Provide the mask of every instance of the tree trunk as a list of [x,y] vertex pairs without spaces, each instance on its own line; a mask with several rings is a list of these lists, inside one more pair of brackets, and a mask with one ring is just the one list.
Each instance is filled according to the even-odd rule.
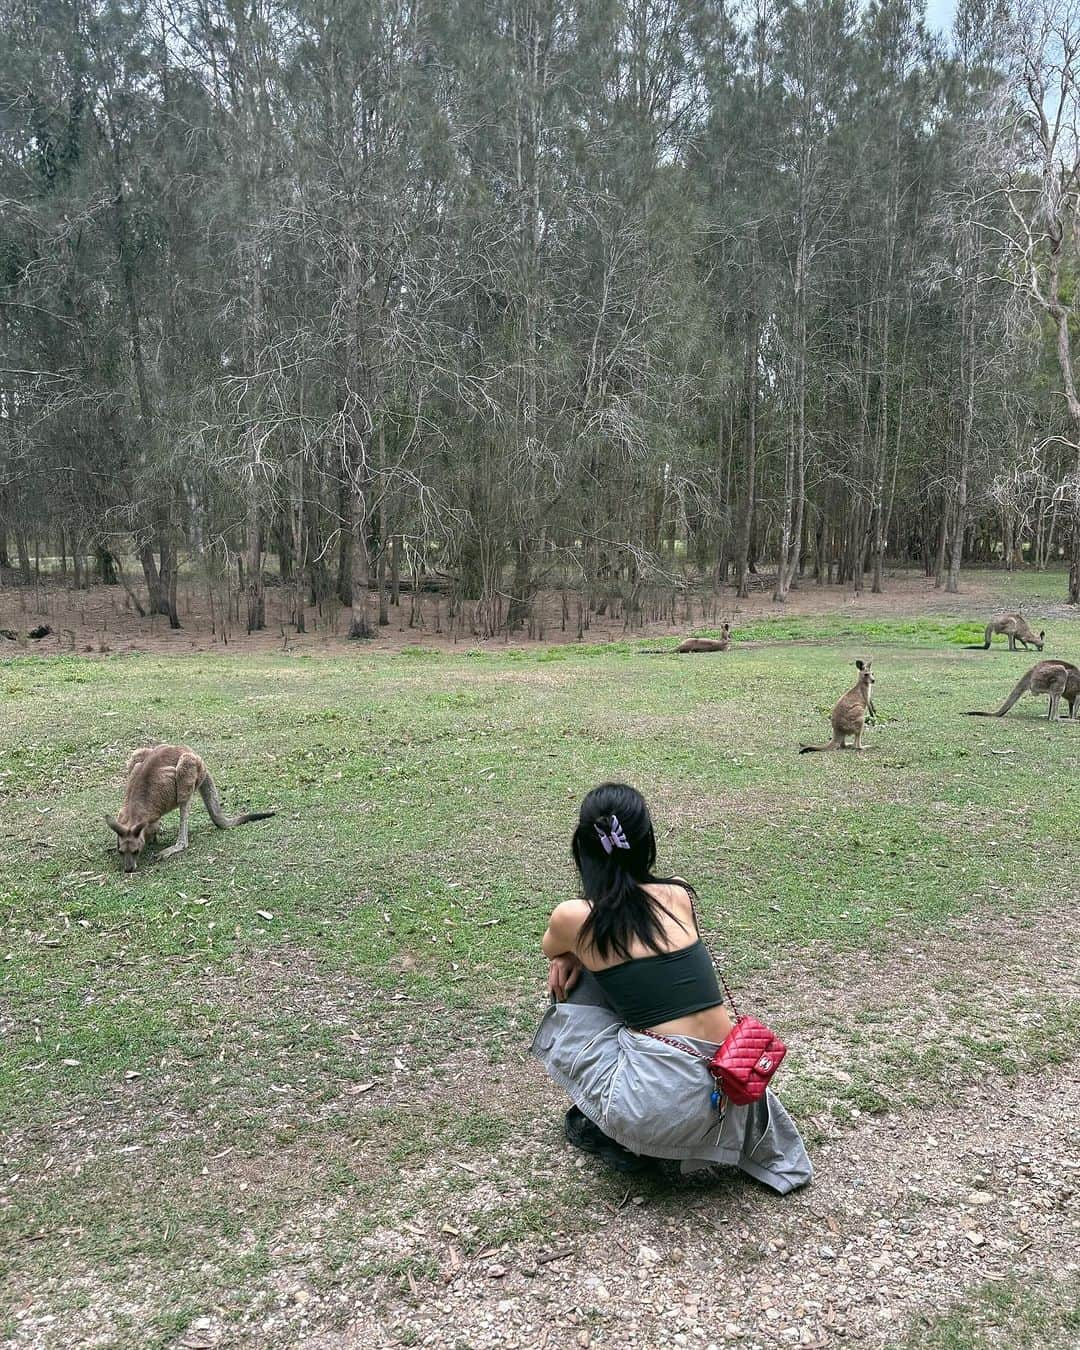
[[338,546],[336,592],[342,605],[349,608],[352,604],[352,512],[351,495],[347,480],[338,485]]
[[939,589],[943,586],[945,578],[949,513],[947,503],[943,500],[941,509],[934,567],[934,579],[935,589]]
[[777,588],[772,599],[785,603],[790,589],[795,585],[802,544],[803,519],[805,508],[805,456],[807,357],[807,327],[804,290],[806,274],[806,240],[802,237],[796,264],[794,359],[794,400],[789,425],[789,440],[785,461],[784,510],[782,521]]
[[293,558],[293,622],[298,634],[306,633],[305,598],[305,558],[304,515],[305,511],[304,492],[304,463],[302,457],[297,465],[295,493],[290,504],[289,518]]
[[151,614],[167,613],[167,602],[163,592],[157,562],[152,548],[147,542],[138,546],[138,556],[143,572],[148,594],[148,609]]
[[[98,581],[104,585],[117,585],[118,581],[115,560],[110,550],[100,545],[95,548],[95,569]],[[73,539],[72,550],[74,555],[77,544]]]
[[746,369],[744,375],[746,406],[745,437],[745,487],[738,530],[738,541],[736,546],[737,596],[744,599],[749,595],[748,576],[751,569],[751,536],[756,494],[758,381],[760,357],[760,330],[756,313],[752,311],[748,317],[746,353]]
[[378,622],[381,627],[389,624],[386,587],[388,542],[386,530],[387,515],[385,482],[381,481],[385,470],[385,449],[384,426],[380,423],[377,440],[378,448],[380,477],[379,490],[379,502],[377,511],[378,529],[377,580],[378,608]]
[[181,628],[177,609],[178,555],[175,534],[169,529],[161,549],[159,574],[163,604],[162,612],[168,616],[171,629]]
[[350,627],[348,635],[350,639],[368,639],[374,636],[371,618],[370,576],[371,572],[368,532],[369,520],[369,478],[364,457],[358,453],[353,456],[350,471],[351,486],[350,495],[351,517],[351,559],[350,586],[352,603]]
[[976,308],[973,295],[968,294],[963,329],[964,338],[961,348],[961,374],[964,399],[961,427],[960,454],[955,510],[948,573],[945,589],[949,593],[958,593],[967,517],[968,488],[975,410],[975,342]]
[[506,627],[510,633],[521,626],[529,617],[535,588],[532,563],[531,542],[525,537],[519,537],[516,543],[515,567],[511,587],[511,599],[507,614]]
[[254,485],[252,485],[248,498],[246,516],[246,575],[245,580],[246,602],[246,625],[248,633],[265,629],[265,583],[262,560],[261,514]]
[[32,571],[28,537],[24,531],[18,528],[15,533],[20,577],[23,584],[27,586],[32,585]]

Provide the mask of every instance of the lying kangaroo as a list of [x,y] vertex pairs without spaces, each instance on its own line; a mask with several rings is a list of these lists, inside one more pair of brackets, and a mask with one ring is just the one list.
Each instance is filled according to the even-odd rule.
[[731,645],[730,622],[724,622],[721,626],[721,634],[719,639],[695,638],[688,638],[676,647],[675,651],[679,653],[720,652],[729,650]]
[[854,736],[854,749],[863,750],[862,740],[867,714],[873,720],[875,713],[870,691],[875,681],[871,671],[872,663],[857,660],[855,664],[860,673],[856,684],[839,699],[831,712],[832,740],[826,745],[802,745],[799,753],[846,749],[847,736]]
[[1003,717],[1026,691],[1036,696],[1049,695],[1048,720],[1057,720],[1060,700],[1063,696],[1069,705],[1069,718],[1074,719],[1080,718],[1080,667],[1064,661],[1044,660],[1037,663],[1019,680],[1005,701],[996,712],[971,711],[966,715]]
[[1045,630],[1035,633],[1022,614],[1015,612],[1003,616],[987,624],[984,635],[984,643],[971,645],[968,649],[975,650],[985,650],[990,648],[992,636],[996,634],[1007,635],[1010,652],[1019,650],[1016,644],[1021,643],[1025,652],[1031,645],[1040,651],[1044,650]]
[[224,815],[215,785],[202,759],[187,747],[165,745],[137,750],[129,757],[126,769],[126,783],[123,803],[116,817],[106,816],[106,821],[118,838],[117,847],[123,858],[124,872],[136,871],[138,856],[147,844],[156,839],[162,817],[175,809],[180,808],[180,823],[176,842],[156,856],[163,858],[179,853],[188,847],[188,823],[195,790],[200,793],[212,821],[218,828],[226,829],[251,821],[273,817],[274,811],[254,812],[228,817]]

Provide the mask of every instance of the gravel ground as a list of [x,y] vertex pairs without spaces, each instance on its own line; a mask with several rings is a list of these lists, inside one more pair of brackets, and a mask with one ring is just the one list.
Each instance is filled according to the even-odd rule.
[[[870,1118],[815,1151],[816,1181],[803,1192],[781,1200],[737,1175],[709,1187],[681,1186],[678,1203],[658,1203],[629,1190],[622,1206],[610,1206],[591,1237],[546,1250],[512,1245],[463,1264],[450,1247],[441,1279],[403,1292],[379,1281],[364,1291],[353,1323],[341,1333],[306,1335],[301,1321],[297,1339],[314,1350],[411,1345],[485,1347],[829,1346],[836,1345],[891,1346],[918,1335],[920,1323],[989,1282],[1014,1280],[1044,1290],[1055,1280],[1075,1284],[1080,1276],[1080,1084],[1071,1070],[1049,1079],[1041,1076],[1005,1090],[963,1092],[951,1106]],[[569,1167],[591,1168],[597,1165],[566,1150]]]
[[[196,1315],[170,1344],[190,1350],[230,1346],[307,1346],[319,1350],[418,1345],[484,1350],[488,1347],[573,1347],[922,1345],[923,1319],[976,1299],[979,1289],[1080,1289],[1080,1085],[1074,1063],[1011,1084],[991,1065],[984,1080],[951,1093],[951,1107],[903,1105],[911,1086],[874,1060],[898,1042],[955,1049],[971,1078],[971,1045],[985,1043],[1002,1024],[1048,1047],[1050,1001],[1065,1006],[1079,994],[1073,915],[1067,904],[1032,915],[957,916],[927,941],[889,945],[888,953],[811,951],[775,961],[765,998],[754,989],[753,1007],[791,1029],[795,1052],[826,1095],[870,1056],[873,1081],[892,1086],[889,1111],[869,1116],[843,1101],[800,1121],[814,1137],[815,1184],[783,1200],[735,1172],[710,1186],[623,1184],[560,1141],[561,1094],[523,1054],[489,1064],[485,1044],[460,1047],[444,1061],[440,1087],[455,1110],[511,1113],[514,1143],[489,1149],[451,1144],[416,1167],[408,1162],[360,1207],[377,1220],[334,1265],[326,1250],[360,1214],[354,1197],[300,1201],[268,1251],[272,1268],[237,1322],[215,1308]],[[56,1271],[62,1286],[41,1306],[39,1290],[24,1286],[13,1347],[128,1343],[113,1313],[138,1326],[157,1302],[152,1282],[133,1277],[122,1306],[91,1274]],[[296,984],[256,962],[217,992],[239,985],[238,1018],[273,986],[278,1012],[302,1005],[343,1036],[355,1035],[362,1004],[345,973],[329,975],[296,955],[286,963]],[[408,1110],[418,1087],[409,1059],[346,1099],[357,1112]],[[75,1150],[47,1144],[59,1172],[121,1143],[117,1120],[102,1118]],[[394,1028],[403,1044],[420,1045],[426,1032],[452,1045],[453,1025],[429,1005],[421,1027],[411,1001],[402,1000]],[[856,1046],[830,1042],[823,1016],[845,1022],[872,1008],[882,1013]],[[475,1233],[497,1231],[532,1211],[514,1240],[478,1251]],[[372,1143],[336,1141],[342,1160],[361,1170]],[[284,1095],[265,1109],[266,1124],[294,1118],[299,1107]],[[1049,1347],[1046,1337],[1023,1341],[989,1330],[988,1345]],[[240,1159],[234,1184],[258,1180]],[[937,1075],[918,1075],[920,1101]],[[342,1110],[331,1097],[313,1115]],[[521,1045],[521,1028],[498,1033]]]

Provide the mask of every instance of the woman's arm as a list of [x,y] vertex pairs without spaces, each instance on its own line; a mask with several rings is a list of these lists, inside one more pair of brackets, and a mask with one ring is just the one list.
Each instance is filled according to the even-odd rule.
[[549,990],[558,1001],[562,1001],[578,981],[582,967],[576,952],[576,944],[582,923],[587,915],[587,907],[581,902],[570,901],[557,906],[550,917],[542,942],[542,950],[550,962],[548,980]]
[[579,979],[583,968],[578,958],[571,954],[552,957],[549,962],[548,981],[548,990],[557,1001],[564,1001]]
[[568,901],[556,906],[551,915],[542,942],[542,951],[549,959],[569,954],[576,956],[577,942],[581,927],[588,912],[587,906],[581,901]]

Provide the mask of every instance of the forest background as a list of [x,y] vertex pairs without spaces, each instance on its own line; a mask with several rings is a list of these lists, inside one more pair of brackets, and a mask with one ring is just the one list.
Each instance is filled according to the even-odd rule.
[[345,614],[351,637],[372,636],[402,590],[438,589],[455,620],[481,637],[537,630],[540,598],[561,594],[562,627],[583,634],[596,615],[674,615],[677,595],[767,586],[779,602],[800,585],[884,588],[890,564],[920,567],[942,590],[958,589],[961,564],[1068,565],[1067,600],[1080,601],[1080,405],[1075,386],[1080,11],[1071,0],[960,0],[947,33],[913,0],[747,0],[0,0],[0,583],[51,576],[123,586],[127,605],[181,624],[177,580],[225,582],[239,626],[265,626],[267,584],[281,587],[292,626],[303,632],[312,608]]

